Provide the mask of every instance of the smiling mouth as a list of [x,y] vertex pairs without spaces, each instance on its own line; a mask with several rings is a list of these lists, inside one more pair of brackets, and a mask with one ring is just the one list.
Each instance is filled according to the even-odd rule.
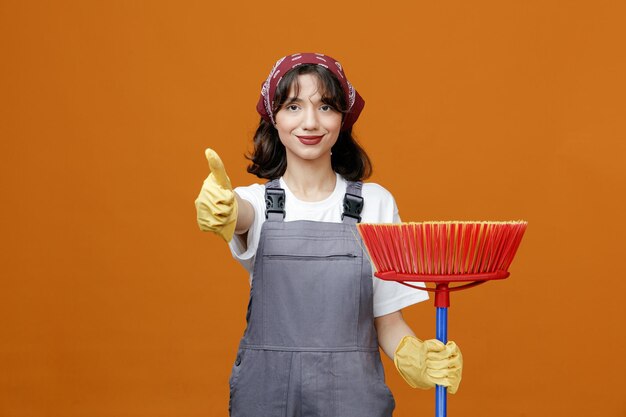
[[302,139],[313,140],[318,139],[323,137],[323,135],[311,135],[303,136],[297,135],[298,138]]
[[296,135],[301,143],[305,145],[315,145],[319,144],[322,140],[324,136],[325,135],[308,135],[302,136]]

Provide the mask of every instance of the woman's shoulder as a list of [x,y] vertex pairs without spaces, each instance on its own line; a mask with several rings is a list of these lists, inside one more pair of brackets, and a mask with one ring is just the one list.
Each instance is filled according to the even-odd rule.
[[363,198],[367,198],[379,200],[393,200],[393,196],[390,191],[381,185],[377,183],[371,182],[363,182],[362,191]]
[[265,186],[266,185],[258,183],[254,183],[249,185],[243,186],[238,186],[233,190],[238,191],[250,192],[255,193],[264,192]]
[[255,183],[245,186],[239,186],[234,188],[235,193],[236,193],[242,198],[249,201],[256,206],[260,206],[264,205],[265,191],[265,184]]
[[374,223],[390,223],[398,221],[398,209],[394,198],[391,192],[381,185],[377,183],[367,182],[362,185],[362,196],[365,202],[362,214],[363,222]]

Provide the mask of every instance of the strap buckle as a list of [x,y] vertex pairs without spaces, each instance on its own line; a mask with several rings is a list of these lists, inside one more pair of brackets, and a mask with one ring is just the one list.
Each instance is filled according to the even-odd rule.
[[349,217],[354,218],[359,222],[361,221],[361,216],[360,216],[363,206],[364,199],[360,196],[350,193],[346,193],[344,197],[343,206],[343,212],[341,218],[343,220],[345,215]]
[[284,220],[285,216],[285,212],[284,208],[285,204],[285,193],[284,189],[280,188],[266,188],[265,193],[265,199],[266,207],[265,216],[268,220],[268,213],[282,213]]

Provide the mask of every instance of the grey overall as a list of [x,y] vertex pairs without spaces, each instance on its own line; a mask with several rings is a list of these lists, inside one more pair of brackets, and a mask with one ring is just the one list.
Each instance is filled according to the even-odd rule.
[[390,417],[395,407],[393,396],[384,381],[384,376],[373,319],[373,291],[371,266],[355,237],[357,217],[346,215],[347,196],[360,198],[362,182],[349,182],[344,205],[343,223],[304,221],[283,222],[284,210],[269,210],[272,196],[267,191],[282,192],[284,208],[284,191],[277,180],[266,183],[267,218],[262,227],[256,258],[247,316],[247,327],[240,344],[230,379],[230,416],[236,417]]

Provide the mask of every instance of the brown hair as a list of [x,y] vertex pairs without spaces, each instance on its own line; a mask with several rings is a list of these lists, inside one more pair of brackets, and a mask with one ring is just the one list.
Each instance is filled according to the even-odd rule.
[[[252,162],[246,170],[260,178],[271,179],[277,178],[283,175],[287,166],[286,151],[284,146],[281,142],[276,128],[270,123],[261,118],[259,125],[253,139],[254,147],[253,153],[244,156]],[[282,107],[288,97],[289,90],[293,86],[297,97],[299,93],[298,75],[311,74],[316,76],[320,82],[322,101],[342,113],[344,118],[347,111],[347,103],[345,95],[339,82],[331,72],[321,66],[313,64],[303,64],[286,73],[276,89],[272,110],[274,114]],[[367,179],[372,173],[372,164],[364,149],[360,146],[352,135],[352,128],[340,132],[336,143],[332,148],[331,163],[333,170],[341,175],[347,180],[354,181]]]

